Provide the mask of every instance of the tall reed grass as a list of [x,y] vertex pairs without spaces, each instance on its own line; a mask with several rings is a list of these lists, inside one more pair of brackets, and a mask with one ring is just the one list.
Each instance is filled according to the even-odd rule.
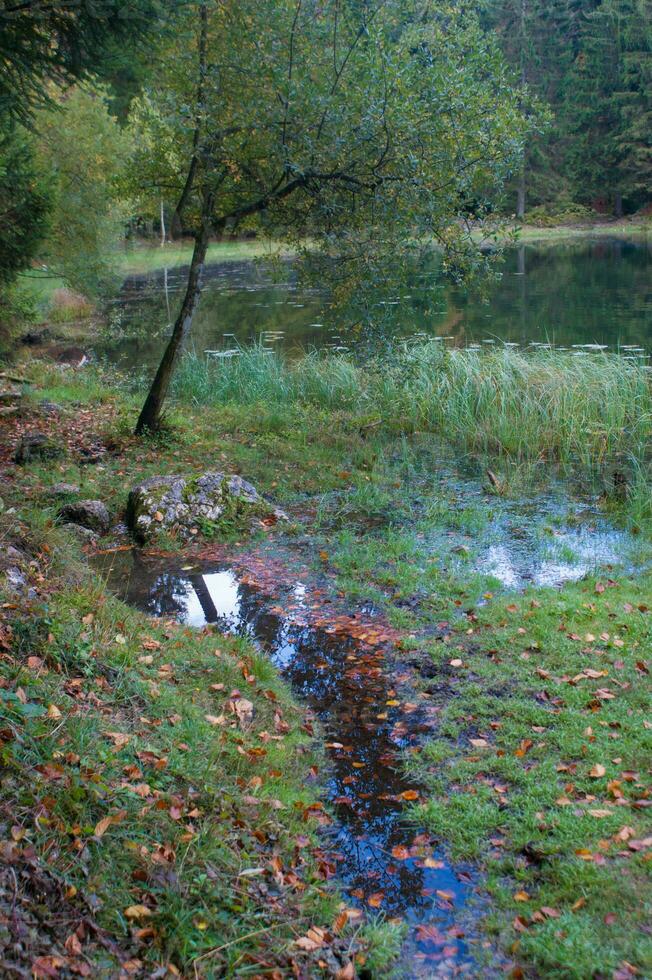
[[380,425],[393,432],[424,430],[438,433],[453,444],[469,449],[521,459],[542,459],[596,466],[624,454],[642,462],[648,454],[652,437],[652,375],[642,363],[628,361],[618,354],[595,352],[581,356],[556,350],[517,351],[510,347],[485,350],[448,349],[434,340],[407,347],[363,365],[355,365],[349,357],[310,353],[294,361],[253,347],[230,359],[213,360],[190,354],[184,358],[176,379],[175,396],[203,404],[257,404],[270,409],[301,405],[343,410],[378,419]]

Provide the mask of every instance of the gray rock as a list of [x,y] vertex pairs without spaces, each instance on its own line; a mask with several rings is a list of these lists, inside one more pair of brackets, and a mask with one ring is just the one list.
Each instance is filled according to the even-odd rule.
[[26,586],[27,582],[26,576],[21,569],[15,566],[11,566],[5,570],[6,585],[9,591],[15,593],[19,593],[23,591]]
[[57,403],[45,399],[39,402],[39,407],[40,411],[43,415],[50,416],[58,416],[62,410],[61,406]]
[[79,541],[83,545],[96,545],[99,539],[99,535],[91,529],[78,524],[68,523],[62,525],[63,528],[73,534]]
[[230,530],[250,526],[256,518],[287,519],[285,514],[261,498],[254,487],[240,477],[219,472],[208,472],[198,476],[162,476],[151,478],[133,488],[129,495],[127,509],[127,523],[136,540],[143,543],[154,538],[160,530],[172,531],[184,539],[206,528]]
[[15,451],[14,457],[14,461],[19,464],[24,464],[33,460],[44,459],[52,459],[60,457],[63,453],[63,449],[49,438],[46,434],[39,432],[32,433],[23,435]]
[[78,485],[62,482],[53,485],[50,490],[51,494],[54,496],[62,496],[75,495],[80,492],[80,488]]
[[99,534],[106,533],[110,526],[110,518],[108,510],[101,500],[81,500],[68,504],[60,509],[59,514],[62,519],[69,523],[81,526]]

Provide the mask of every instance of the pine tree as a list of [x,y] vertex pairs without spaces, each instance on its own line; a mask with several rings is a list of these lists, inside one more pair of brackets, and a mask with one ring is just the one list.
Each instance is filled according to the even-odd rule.
[[652,3],[648,0],[605,0],[584,19],[580,50],[569,78],[566,109],[567,120],[574,122],[575,136],[568,156],[579,198],[609,205],[618,216],[625,208],[632,210],[649,200],[652,174]]

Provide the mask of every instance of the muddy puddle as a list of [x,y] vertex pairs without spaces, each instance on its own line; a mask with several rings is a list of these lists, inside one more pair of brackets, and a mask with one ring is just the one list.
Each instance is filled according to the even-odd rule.
[[460,915],[473,890],[473,878],[467,869],[452,866],[434,839],[408,818],[410,802],[419,798],[419,788],[405,776],[399,756],[417,745],[421,737],[436,724],[437,708],[429,698],[415,695],[406,666],[397,661],[387,644],[370,644],[309,625],[310,587],[296,581],[272,599],[224,564],[205,564],[183,569],[163,566],[134,553],[106,556],[104,567],[110,586],[127,602],[152,615],[177,619],[197,628],[213,622],[224,632],[244,636],[269,656],[301,700],[310,707],[320,721],[330,762],[325,790],[336,819],[329,832],[338,881],[349,902],[374,915],[376,910],[389,918],[399,917],[408,923],[409,933],[402,960],[404,977],[474,975],[473,945],[460,927]]

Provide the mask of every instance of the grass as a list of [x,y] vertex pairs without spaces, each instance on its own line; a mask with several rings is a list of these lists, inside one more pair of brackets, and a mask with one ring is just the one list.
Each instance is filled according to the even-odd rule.
[[[469,379],[464,403],[478,399],[487,418],[535,418],[551,423],[553,405],[585,405],[585,427],[597,420],[598,369],[608,372],[607,394],[624,383],[619,419],[639,419],[649,394],[647,373],[613,357],[563,358],[537,354],[516,372],[511,352],[491,354],[483,377],[434,351],[425,360],[409,351],[393,372],[376,365],[363,369],[314,357],[290,365],[250,351],[243,358],[205,369],[200,385],[182,373],[167,428],[157,440],[140,442],[130,435],[141,395],[116,376],[92,368],[76,373],[32,364],[36,388],[27,401],[27,411],[45,397],[63,406],[56,432],[70,451],[60,462],[16,471],[5,502],[30,509],[24,520],[51,538],[56,511],[47,490],[55,481],[82,482],[82,496],[101,497],[118,517],[129,483],[161,471],[191,472],[221,465],[244,475],[291,510],[308,559],[350,599],[374,603],[404,635],[404,648],[428,653],[450,690],[441,703],[442,725],[411,763],[430,790],[424,818],[455,854],[472,858],[486,872],[492,907],[483,928],[529,975],[587,977],[594,948],[596,969],[609,976],[625,960],[644,970],[647,953],[639,906],[645,893],[643,853],[612,840],[627,825],[642,839],[646,811],[633,806],[649,763],[642,715],[648,678],[637,665],[650,647],[650,614],[638,609],[650,600],[650,575],[628,579],[617,571],[562,588],[501,597],[498,583],[472,570],[480,542],[500,524],[507,498],[482,490],[483,471],[489,464],[509,491],[548,475],[548,469],[520,459],[513,462],[518,478],[502,481],[512,465],[504,447],[472,434],[471,410],[459,430],[432,423],[437,436],[417,430],[428,405],[457,404],[451,384],[441,398],[433,381],[433,364],[445,378]],[[67,580],[54,590],[39,633],[26,635],[25,652],[40,643],[48,667],[51,689],[26,688],[26,674],[12,674],[12,690],[22,687],[31,703],[54,704],[66,718],[64,730],[18,743],[65,753],[55,742],[78,715],[65,685],[79,677],[103,703],[82,702],[90,720],[82,741],[96,773],[92,726],[133,735],[124,752],[152,749],[181,765],[178,790],[158,781],[172,770],[142,774],[153,789],[180,795],[196,789],[204,800],[236,798],[243,764],[235,739],[250,737],[270,723],[266,698],[257,711],[260,691],[273,685],[288,717],[299,718],[288,694],[250,649],[220,637],[191,634],[145,620],[91,586],[81,570],[77,585]],[[242,828],[210,819],[210,808],[200,804],[203,831],[183,862],[180,891],[155,888],[144,896],[157,929],[147,961],[188,965],[217,941],[200,924],[228,911],[226,943],[268,926],[270,913],[255,892],[242,909],[235,906],[233,882],[261,857],[250,840],[234,854],[253,863],[234,863],[231,845]],[[251,733],[228,729],[221,759],[200,772],[213,727],[206,728],[205,713],[216,714],[210,683],[244,686],[232,673],[243,656],[251,660],[257,715]],[[259,787],[283,802],[308,797],[300,726],[277,761],[284,779]],[[103,815],[125,808],[117,768],[100,769],[101,794],[65,825],[94,829]],[[235,944],[218,969],[247,972],[239,954],[258,956],[264,942],[282,963],[293,934],[283,912],[277,931]],[[334,907],[307,866],[307,887],[288,917],[330,925]],[[87,847],[118,867],[131,858],[132,824],[125,819]],[[398,938],[392,927],[355,940],[374,943],[365,967],[381,977]],[[109,891],[102,924],[124,937],[124,910],[141,895]],[[174,820],[154,806],[136,843],[151,850]],[[99,467],[77,467],[73,450],[94,435],[110,445]],[[649,497],[643,464],[631,482],[638,523],[644,523]],[[292,806],[271,813],[282,854],[294,831]],[[531,390],[500,399],[489,380],[525,377]],[[638,778],[620,780],[629,805],[619,804],[608,784],[630,769]],[[151,664],[141,664],[145,634],[163,644]],[[578,403],[557,393],[559,378],[579,388]],[[563,446],[582,436],[580,423],[567,422]],[[182,737],[164,719],[188,711]],[[434,624],[450,623],[448,642],[432,640]],[[98,859],[92,867],[94,887],[108,889]],[[60,720],[40,716],[29,722],[52,732]],[[51,582],[62,569],[43,570],[44,554],[34,573]],[[609,452],[623,444],[625,436],[619,430],[607,435]],[[204,881],[203,858],[219,871],[219,880]],[[452,470],[447,441],[465,449]],[[63,848],[64,831],[57,831],[65,868],[76,860]],[[592,444],[598,460],[607,459],[604,438]],[[609,673],[568,682],[588,668]],[[468,739],[483,737],[490,748],[475,749]],[[493,457],[463,456],[493,446]],[[611,700],[594,695],[606,686],[617,695]],[[176,745],[178,739],[193,747],[193,759]],[[19,770],[41,763],[22,755]],[[114,758],[109,746],[100,759],[105,768]],[[605,777],[588,774],[596,765],[605,765]],[[211,652],[217,642],[224,656],[215,662]],[[94,613],[90,637],[83,616]],[[142,728],[141,716],[162,722]],[[614,811],[596,818],[590,809]],[[484,846],[492,836],[505,844]]]
[[[171,268],[189,264],[193,247],[192,242],[170,242],[163,246],[141,241],[128,241],[115,253],[118,270],[125,275],[138,275],[167,267]],[[211,243],[207,255],[207,262],[214,263],[246,260],[277,253],[279,247],[276,243],[263,240],[253,240],[244,241],[224,241]]]
[[580,222],[549,227],[524,224],[516,227],[519,241],[545,244],[546,242],[555,243],[569,239],[578,239],[594,237],[645,238],[651,234],[652,224],[648,218],[635,216],[631,218],[616,220]]
[[[0,626],[8,651],[3,657],[0,702],[2,725],[3,799],[10,804],[17,865],[30,847],[38,865],[75,900],[68,910],[72,932],[91,897],[97,923],[124,949],[131,947],[145,965],[171,965],[185,974],[201,962],[203,976],[231,975],[254,961],[278,968],[302,955],[292,943],[313,924],[330,925],[337,912],[337,897],[319,872],[318,810],[311,810],[319,791],[311,772],[322,762],[307,743],[302,713],[268,661],[242,641],[153,622],[113,599],[83,569],[72,575],[69,561],[71,542],[25,513],[18,532],[31,535],[32,571],[39,598],[2,614]],[[239,724],[233,709],[236,688],[251,705],[252,724]],[[61,955],[64,934],[32,942]],[[282,717],[288,732],[275,741],[260,736]],[[85,953],[100,970],[100,952],[91,943]]]
[[493,601],[473,610],[443,644],[431,645],[432,658],[452,674],[451,695],[442,702],[440,738],[428,744],[412,764],[428,789],[429,800],[418,817],[458,855],[480,864],[486,874],[492,910],[486,923],[489,933],[538,975],[572,977],[611,976],[628,961],[643,975],[652,957],[652,942],[644,924],[650,916],[649,850],[635,842],[649,838],[648,800],[652,737],[649,719],[649,653],[652,643],[651,577],[647,575],[637,582],[588,579],[559,591],[540,590]]
[[424,430],[437,433],[452,444],[468,450],[523,460],[554,461],[598,469],[621,455],[644,463],[652,430],[652,382],[646,366],[606,352],[577,355],[560,351],[517,352],[508,347],[480,351],[448,349],[433,340],[399,350],[394,355],[359,367],[346,357],[309,354],[293,362],[258,348],[243,350],[240,356],[217,361],[190,354],[183,360],[174,383],[178,399],[201,405],[272,403],[277,410],[294,405],[315,405],[323,409],[347,409],[361,416],[360,425],[380,425],[393,432]]
[[[331,931],[341,909],[336,890],[324,880],[323,843],[315,834],[323,811],[311,808],[320,796],[321,751],[303,727],[304,714],[268,661],[243,640],[152,621],[108,595],[102,581],[92,576],[72,539],[55,525],[57,506],[48,489],[60,480],[81,484],[83,496],[103,498],[117,517],[124,506],[125,481],[173,467],[189,468],[215,451],[215,422],[189,417],[165,439],[143,444],[131,438],[127,422],[136,402],[97,372],[70,372],[32,367],[40,383],[24,407],[27,428],[45,424],[31,409],[43,396],[58,400],[62,414],[52,432],[67,452],[57,463],[15,469],[3,490],[2,541],[24,551],[23,567],[34,593],[30,599],[0,595],[0,722],[4,809],[0,810],[18,879],[16,892],[0,872],[0,909],[28,923],[33,907],[30,896],[43,877],[55,892],[44,924],[32,933],[22,952],[26,971],[45,957],[67,957],[75,968],[85,959],[95,975],[117,975],[119,954],[140,960],[149,971],[163,966],[182,975],[247,976],[265,969],[321,975],[317,956],[302,952],[294,942],[315,925]],[[375,923],[366,934],[354,920],[329,944],[343,966],[355,956],[358,970],[383,976],[402,936],[400,927]],[[73,450],[99,434],[111,441],[111,449],[99,467],[78,467]],[[87,933],[78,957],[72,936],[83,917],[111,941],[106,948]],[[252,725],[240,726],[232,707],[236,689],[253,705]],[[279,711],[290,730],[271,740]],[[248,434],[239,430],[232,445],[243,439],[243,457],[251,451]]]

